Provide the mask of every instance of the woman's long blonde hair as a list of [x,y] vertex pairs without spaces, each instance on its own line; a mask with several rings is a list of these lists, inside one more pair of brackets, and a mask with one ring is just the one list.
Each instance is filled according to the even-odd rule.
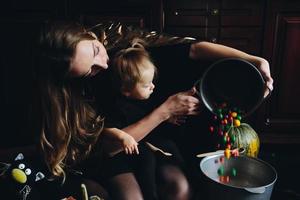
[[103,126],[103,120],[85,100],[82,94],[83,89],[83,78],[73,78],[68,75],[71,60],[74,55],[77,44],[83,40],[94,40],[95,38],[84,29],[81,25],[74,23],[57,22],[55,23],[46,23],[42,29],[39,41],[39,51],[38,64],[35,71],[37,82],[37,116],[38,130],[40,134],[40,147],[46,163],[51,173],[55,176],[65,177],[65,170],[66,165],[71,165],[85,158],[90,151],[93,145],[97,142]]

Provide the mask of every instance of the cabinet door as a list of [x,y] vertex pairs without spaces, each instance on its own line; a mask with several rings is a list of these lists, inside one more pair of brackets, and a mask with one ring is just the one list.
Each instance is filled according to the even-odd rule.
[[212,42],[216,42],[218,37],[218,28],[212,27],[213,28],[197,27],[167,27],[165,30],[165,32],[170,33],[173,35],[184,37],[191,37],[196,38],[200,40],[203,40]]
[[299,54],[300,50],[300,3],[296,0],[291,0],[285,1],[281,0],[273,0],[269,2],[269,11],[267,19],[265,37],[264,56],[270,61],[272,73],[274,80],[274,90],[271,98],[265,107],[263,118],[259,121],[262,129],[266,133],[262,135],[266,141],[285,143],[293,143],[295,142],[300,143],[300,108],[299,104],[300,100],[300,58]]
[[261,54],[261,44],[263,19],[263,11],[265,10],[265,6],[264,1],[260,0],[244,0],[242,4],[239,0],[222,0],[221,6],[220,19],[220,26],[221,28],[219,38],[219,43],[236,48],[245,52],[257,55]]
[[164,3],[164,32],[175,35],[181,36],[185,36],[194,37],[201,40],[206,40],[216,42],[218,37],[218,32],[217,28],[219,25],[219,9],[220,5],[219,0],[214,0],[196,1],[192,0],[180,1],[171,1],[165,0]]
[[243,3],[239,0],[222,0],[221,9],[221,25],[224,26],[244,26],[242,27],[258,26],[262,25],[263,21],[263,16],[265,1],[261,0],[243,0]]
[[238,27],[221,27],[220,30],[219,43],[244,51],[248,53],[254,54],[256,55],[260,54],[261,48],[262,28],[263,27],[242,27],[244,28]]

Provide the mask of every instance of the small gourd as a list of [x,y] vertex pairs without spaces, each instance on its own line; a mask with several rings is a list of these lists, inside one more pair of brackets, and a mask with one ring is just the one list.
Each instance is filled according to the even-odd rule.
[[257,157],[259,152],[260,145],[260,141],[258,136],[254,129],[248,124],[246,123],[241,123],[240,126],[237,127],[233,126],[228,130],[229,135],[230,135],[236,138],[233,144],[233,148],[243,148],[246,150],[245,153],[248,156],[253,157]]

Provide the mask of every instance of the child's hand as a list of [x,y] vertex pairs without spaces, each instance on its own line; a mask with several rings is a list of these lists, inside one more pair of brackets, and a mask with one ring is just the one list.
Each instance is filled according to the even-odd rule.
[[122,138],[122,142],[124,150],[126,154],[135,154],[133,153],[139,154],[138,148],[138,144],[132,136],[128,134],[124,134]]
[[187,117],[183,115],[178,115],[170,117],[167,121],[168,121],[168,122],[173,124],[176,125],[180,126],[181,124],[185,123]]

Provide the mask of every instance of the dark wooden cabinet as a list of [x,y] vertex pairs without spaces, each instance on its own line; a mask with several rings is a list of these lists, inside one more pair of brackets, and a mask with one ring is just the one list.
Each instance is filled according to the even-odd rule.
[[270,62],[271,72],[274,79],[274,90],[270,98],[266,100],[259,110],[250,117],[250,121],[260,135],[263,142],[270,143],[300,143],[300,109],[299,105],[300,99],[300,57],[298,52],[300,52],[300,2],[296,0],[245,0],[242,2],[238,0],[216,0],[212,1],[208,0],[198,1],[169,1],[165,0],[164,5],[165,21],[163,30],[167,33],[194,37],[200,40],[204,40],[218,43],[233,47],[255,55],[261,56],[265,58]]
[[267,6],[267,14],[265,22],[265,28],[263,56],[269,60],[271,64],[271,68],[274,79],[274,90],[271,98],[260,115],[260,128],[264,134],[264,138],[267,142],[278,143],[300,143],[300,109],[299,105],[300,101],[300,58],[299,54],[300,50],[300,2],[296,0],[290,0],[286,1],[280,0],[269,0]]
[[256,0],[245,0],[242,4],[237,0],[214,0],[194,1],[191,0],[187,1],[164,1],[164,9],[165,17],[164,30],[165,32],[182,36],[190,36],[198,39],[222,44],[236,48],[254,54],[260,54],[261,50],[261,43],[263,31],[263,23],[264,1]]
[[220,12],[219,14],[220,3],[216,0],[195,1],[191,0],[183,1],[177,1],[165,0],[163,5],[164,17],[164,27],[163,31],[174,35],[183,36],[187,36],[194,37],[201,40],[205,40],[215,42],[217,42],[219,32],[218,28],[220,23],[219,18]]
[[259,55],[261,52],[263,28],[263,15],[265,7],[264,6],[264,1],[260,0],[246,0],[242,3],[237,0],[221,0],[220,21],[220,28],[219,37],[217,41],[222,44],[236,48],[252,54]]

